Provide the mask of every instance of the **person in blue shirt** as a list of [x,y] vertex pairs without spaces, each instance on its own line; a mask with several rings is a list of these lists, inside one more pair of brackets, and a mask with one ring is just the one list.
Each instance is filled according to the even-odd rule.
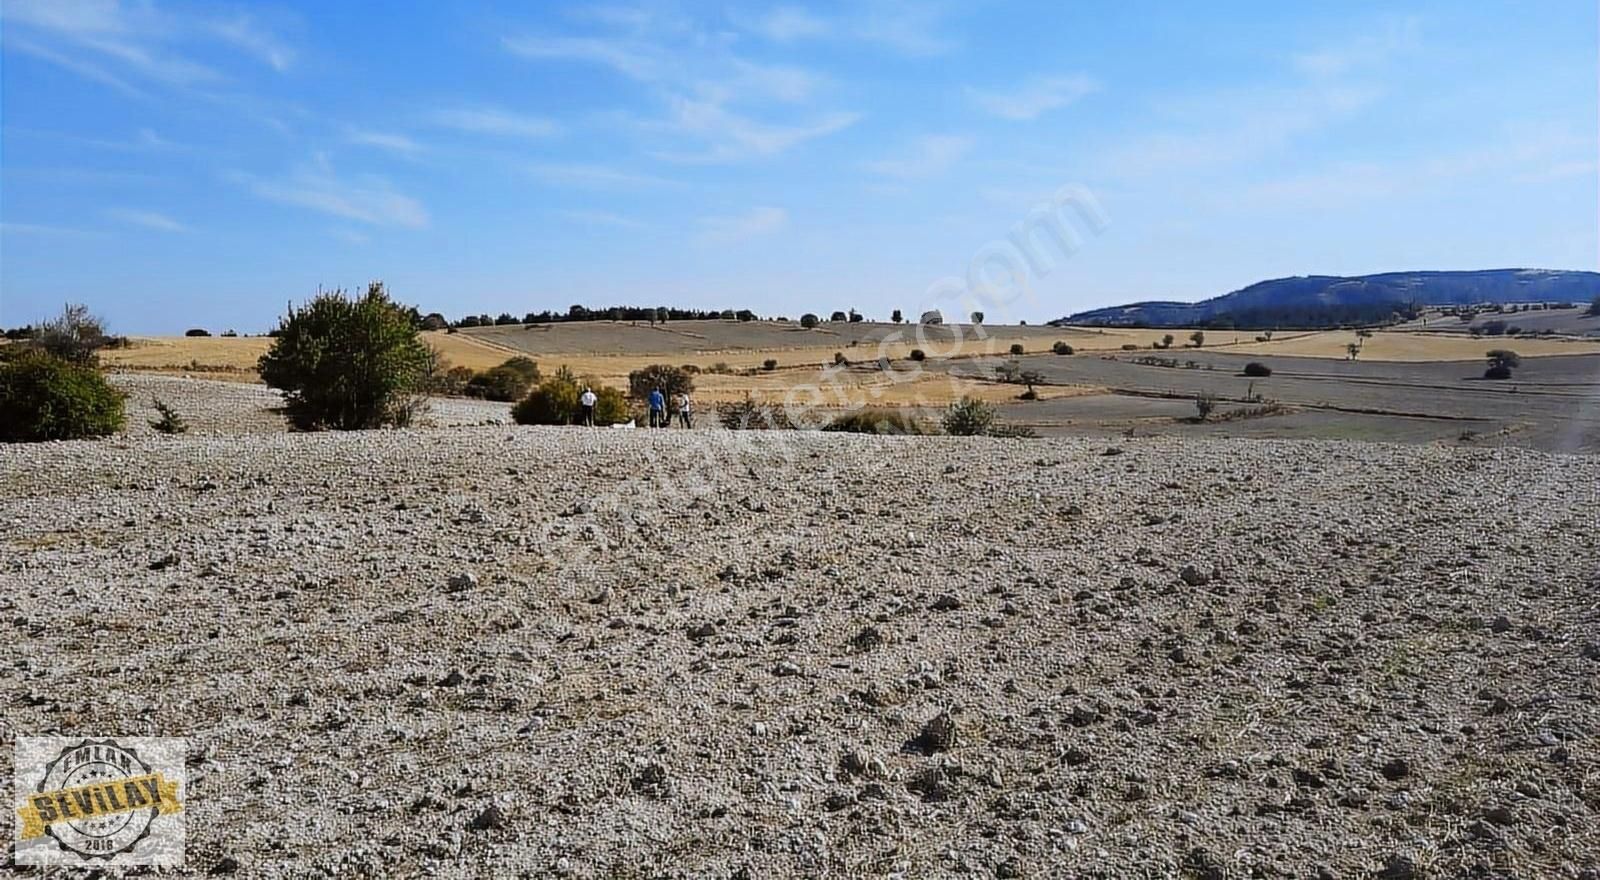
[[649,415],[649,424],[651,428],[662,427],[667,427],[669,424],[666,412],[666,402],[665,397],[661,389],[657,388],[650,392],[648,397]]

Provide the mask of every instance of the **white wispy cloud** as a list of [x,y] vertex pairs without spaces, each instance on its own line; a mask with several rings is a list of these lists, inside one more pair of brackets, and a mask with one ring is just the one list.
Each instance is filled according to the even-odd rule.
[[105,211],[106,216],[114,220],[127,224],[164,232],[188,232],[190,227],[164,214],[154,211],[126,208],[112,208]]
[[647,226],[643,222],[610,212],[594,210],[568,210],[559,212],[558,215],[569,220],[590,225],[607,226],[626,229],[639,229]]
[[513,112],[494,107],[472,107],[441,110],[434,113],[431,119],[435,124],[469,133],[531,139],[542,139],[558,133],[561,127],[552,120]]
[[542,182],[554,185],[599,189],[629,189],[643,187],[677,186],[682,184],[676,181],[651,175],[635,173],[599,164],[570,164],[537,163],[527,166],[528,173]]
[[526,58],[578,61],[603,65],[633,79],[654,80],[662,74],[662,58],[655,48],[625,40],[570,37],[509,37],[502,40],[504,47],[513,53]]
[[822,37],[832,32],[829,23],[803,8],[794,6],[784,6],[772,9],[762,14],[745,18],[745,28],[774,41],[785,43],[803,39]]
[[398,154],[410,156],[415,155],[423,151],[422,145],[412,138],[403,134],[350,127],[345,130],[345,140],[352,144],[373,147]]
[[843,130],[861,119],[858,113],[836,112],[795,125],[780,125],[761,122],[730,110],[721,103],[677,97],[670,100],[670,115],[668,121],[650,123],[646,126],[698,139],[706,144],[706,149],[685,152],[665,150],[654,153],[660,158],[682,162],[718,162],[779,154],[807,141]]
[[899,54],[915,57],[937,56],[951,51],[958,43],[945,32],[948,4],[928,0],[860,0],[837,14],[824,17],[798,6],[780,6],[758,13],[734,13],[734,23],[744,31],[777,43],[790,43],[806,40],[847,41],[877,45]]
[[1416,49],[1419,44],[1420,20],[1413,16],[1384,20],[1373,33],[1362,34],[1306,52],[1295,55],[1293,61],[1296,68],[1305,75],[1317,78],[1334,78],[1380,66],[1396,55]]
[[75,236],[92,235],[92,232],[75,228],[48,224],[25,223],[5,221],[0,223],[0,234],[17,235],[60,236]]
[[13,47],[51,62],[75,74],[132,95],[143,93],[128,80],[142,80],[167,86],[192,87],[224,82],[224,74],[185,55],[186,48],[199,44],[221,44],[242,50],[282,72],[290,68],[295,52],[247,14],[218,19],[202,8],[179,8],[151,2],[120,3],[109,0],[8,0],[3,11],[9,37],[23,36]]
[[652,8],[586,10],[585,17],[608,26],[612,32],[579,37],[523,36],[505,38],[502,45],[513,54],[533,60],[575,62],[602,66],[641,84],[666,110],[662,117],[631,120],[643,130],[689,142],[658,147],[654,155],[678,161],[721,162],[777,154],[807,140],[836,132],[858,120],[860,114],[836,110],[779,110],[774,104],[806,105],[829,83],[814,71],[795,65],[757,62],[735,54],[736,35]]
[[785,227],[788,219],[787,212],[779,207],[760,206],[738,215],[712,216],[701,218],[699,222],[700,229],[699,240],[705,244],[731,244],[774,233]]
[[1098,84],[1086,75],[1036,77],[1012,91],[999,91],[968,88],[966,93],[982,109],[1001,118],[1018,121],[1032,120],[1047,112],[1073,103],[1098,89]]
[[863,163],[864,169],[875,174],[905,180],[933,177],[942,174],[959,161],[970,151],[974,143],[972,138],[960,135],[929,135],[915,139],[902,155]]
[[376,226],[423,228],[429,224],[428,212],[420,202],[395,190],[387,180],[373,175],[362,175],[350,180],[343,180],[336,175],[326,161],[320,160],[281,177],[267,178],[240,172],[233,173],[227,176],[264,200],[303,208]]

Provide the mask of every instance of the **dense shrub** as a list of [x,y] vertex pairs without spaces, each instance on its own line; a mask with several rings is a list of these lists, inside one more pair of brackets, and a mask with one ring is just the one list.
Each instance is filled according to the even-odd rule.
[[536,363],[528,358],[519,356],[510,359],[500,365],[475,374],[465,383],[464,394],[493,401],[508,402],[520,400],[539,379],[539,371]]
[[1600,316],[1600,296],[1597,296],[1591,303],[1585,313],[1588,316]]
[[995,414],[993,408],[979,399],[968,396],[955,403],[951,404],[943,416],[942,425],[946,433],[959,436],[975,436],[988,435],[995,422]]
[[79,304],[67,304],[59,317],[42,323],[33,333],[33,345],[55,357],[76,364],[93,364],[96,359],[96,351],[107,344],[107,340],[102,321],[89,313],[86,306]]
[[974,311],[969,316],[971,325],[982,325],[984,318],[984,313],[980,311]]
[[1194,331],[1189,337],[1193,347],[1203,347],[1205,340],[1205,335],[1203,331]]
[[259,359],[259,373],[267,385],[284,391],[287,417],[294,426],[306,431],[327,428],[349,430],[408,424],[420,403],[417,394],[426,384],[432,356],[404,310],[390,301],[381,283],[374,282],[360,298],[348,298],[341,289],[320,294],[299,310],[292,308],[281,322],[272,348]]
[[1497,320],[1493,320],[1487,322],[1482,325],[1482,332],[1490,336],[1500,336],[1505,333],[1507,325],[1505,321]]
[[[892,323],[898,324],[903,322],[903,315],[901,309],[896,309],[892,311],[891,318]],[[1596,303],[1596,307],[1597,313],[1600,313],[1600,298],[1597,298]]]
[[1245,376],[1254,377],[1267,377],[1271,376],[1272,372],[1271,368],[1263,363],[1259,362],[1250,362],[1244,367],[1243,372]]
[[1074,354],[1074,348],[1067,343],[1060,341],[1053,343],[1052,350],[1055,355],[1070,355]]
[[802,327],[806,329],[810,329],[814,328],[820,324],[820,320],[817,315],[810,313],[802,314],[800,321]]
[[630,372],[629,377],[629,395],[640,400],[646,399],[652,390],[659,388],[670,402],[675,395],[692,392],[694,388],[693,377],[682,368],[666,364],[655,364]]
[[924,351],[920,349],[914,349],[909,352],[909,357],[912,361],[921,362],[926,359],[926,355]]
[[942,314],[939,310],[932,310],[923,312],[918,322],[925,325],[942,325],[944,320]]
[[1214,395],[1208,392],[1203,392],[1195,396],[1194,401],[1200,422],[1207,420],[1215,409],[1216,405],[1216,399]]
[[716,408],[718,420],[725,428],[732,430],[788,430],[794,427],[783,407],[759,402],[747,394],[742,401],[718,404]]
[[1121,349],[1125,351],[1131,351],[1138,350],[1139,346],[1136,344],[1130,343],[1126,343],[1121,345]]
[[846,356],[841,352],[836,352],[833,358],[834,365],[839,366],[848,366],[849,362]]
[[836,310],[831,315],[829,320],[832,322],[848,322],[848,316],[846,312],[841,310]]
[[1009,353],[1015,356],[1025,354],[1025,348],[1023,344],[1019,343],[1013,343],[1009,348]]
[[923,423],[896,409],[865,409],[838,416],[822,428],[823,431],[887,435],[922,435],[930,433]]
[[1513,351],[1504,349],[1495,349],[1487,352],[1488,367],[1483,375],[1487,379],[1503,380],[1511,378],[1513,369],[1521,366],[1521,359],[1519,354]]
[[1512,372],[1511,368],[1501,365],[1494,365],[1487,368],[1483,375],[1485,379],[1496,380],[1506,380],[1512,378]]
[[764,360],[761,368],[766,371],[774,371],[778,366],[778,360],[769,357],[768,359]]
[[620,389],[602,385],[592,380],[578,381],[569,370],[562,368],[553,376],[542,380],[512,410],[513,419],[520,425],[568,425],[578,423],[581,418],[580,398],[583,388],[588,387],[596,393],[595,424],[602,426],[624,423],[632,419],[626,397]]
[[211,336],[211,332],[203,328],[192,328],[185,331],[185,337],[207,337]]
[[75,439],[105,436],[120,430],[125,422],[124,395],[111,386],[97,370],[86,365],[69,362],[44,352],[26,351],[0,364],[0,442],[25,442]]

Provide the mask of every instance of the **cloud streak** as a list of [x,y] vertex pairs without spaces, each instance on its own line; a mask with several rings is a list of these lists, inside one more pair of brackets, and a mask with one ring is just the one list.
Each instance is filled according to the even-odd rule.
[[761,206],[737,215],[702,217],[699,222],[700,230],[698,239],[703,245],[726,245],[739,243],[778,232],[787,225],[788,213],[779,207]]
[[494,107],[472,107],[441,110],[433,113],[432,120],[437,125],[467,133],[526,139],[543,139],[559,133],[561,126],[548,119],[520,114]]
[[1014,121],[1031,121],[1052,110],[1067,106],[1098,90],[1098,84],[1086,75],[1035,78],[1014,91],[1004,92],[967,88],[967,94],[972,101],[991,115]]
[[166,215],[159,212],[127,208],[112,208],[105,211],[106,216],[116,221],[131,225],[162,232],[185,232],[190,231],[189,227]]
[[429,226],[429,214],[420,202],[395,190],[389,182],[368,174],[349,181],[339,179],[324,161],[313,166],[303,167],[283,177],[267,178],[237,172],[228,176],[263,200],[302,208],[375,226],[419,229]]

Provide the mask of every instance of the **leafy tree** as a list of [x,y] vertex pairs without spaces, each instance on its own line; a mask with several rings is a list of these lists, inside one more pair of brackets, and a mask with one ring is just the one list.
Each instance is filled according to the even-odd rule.
[[1496,320],[1491,320],[1482,325],[1482,329],[1484,333],[1490,336],[1500,336],[1504,334],[1507,326],[1506,321]]
[[812,313],[804,313],[800,320],[801,326],[806,329],[812,329],[819,325],[820,321],[819,317]]
[[1053,344],[1052,349],[1053,353],[1060,355],[1070,355],[1074,354],[1074,350],[1072,346],[1062,341],[1058,341]]
[[849,313],[849,323],[859,323],[864,321],[864,316],[852,308]]
[[753,311],[746,309],[736,311],[736,317],[739,322],[748,322],[756,320],[757,316]]
[[1203,331],[1197,330],[1190,334],[1190,338],[1191,342],[1194,347],[1203,347],[1205,340],[1205,335]]
[[889,435],[926,435],[930,432],[922,422],[895,409],[864,409],[838,416],[820,429],[826,432],[835,432]]
[[299,310],[292,307],[280,323],[274,345],[257,363],[265,384],[284,391],[287,417],[294,426],[306,431],[328,428],[347,430],[408,424],[419,402],[415,396],[425,385],[432,357],[403,310],[390,301],[381,282],[372,283],[363,297],[350,298],[341,290],[323,292]]
[[770,358],[763,360],[762,369],[766,371],[775,371],[778,365],[778,361],[775,359]]
[[921,362],[926,359],[926,355],[924,351],[920,349],[912,349],[909,353],[909,357],[912,361]]
[[655,364],[630,372],[629,377],[629,395],[638,400],[646,399],[652,390],[659,388],[669,400],[678,394],[693,392],[694,382],[692,376],[680,367],[664,364]]
[[427,331],[436,331],[448,329],[449,324],[448,320],[440,313],[435,312],[427,314],[422,320],[421,329]]
[[1600,296],[1596,296],[1585,313],[1588,316],[1600,316]]
[[1023,344],[1019,343],[1013,343],[1009,348],[1010,355],[1019,356],[1025,354],[1025,348]]
[[970,315],[970,323],[977,325],[982,325],[984,318],[984,313],[980,311],[973,311]]
[[1354,342],[1346,344],[1348,358],[1351,360],[1356,360],[1361,352],[1362,347],[1359,342]]
[[1258,378],[1261,377],[1270,377],[1272,373],[1271,368],[1263,363],[1259,362],[1250,362],[1244,367],[1243,372],[1245,376]]
[[31,442],[107,436],[121,429],[125,422],[124,395],[110,385],[99,371],[88,365],[64,360],[45,351],[27,349],[0,363],[0,442]]
[[1203,392],[1196,395],[1194,401],[1200,421],[1206,421],[1215,409],[1216,405],[1216,399],[1214,395],[1208,392]]
[[79,365],[91,365],[97,361],[96,352],[108,343],[102,320],[90,314],[87,306],[80,304],[66,304],[61,315],[40,325],[33,335],[33,344],[54,357]]
[[835,322],[845,322],[848,320],[848,316],[846,312],[837,310],[830,315],[830,321]]
[[519,323],[518,319],[509,313],[502,313],[495,319],[494,324],[498,326],[509,325],[514,325]]
[[1501,380],[1511,378],[1513,369],[1521,366],[1521,358],[1516,352],[1504,349],[1494,349],[1486,353],[1488,367],[1484,374],[1485,378]]
[[212,334],[207,330],[203,328],[193,328],[186,330],[185,335],[187,337],[210,337]]
[[[896,309],[892,311],[891,318],[891,322],[897,324],[901,323],[904,321],[901,309]],[[1600,304],[1600,299],[1597,299],[1597,304]]]
[[1158,347],[1164,349],[1168,349],[1174,344],[1175,340],[1174,334],[1163,334],[1161,342]]

